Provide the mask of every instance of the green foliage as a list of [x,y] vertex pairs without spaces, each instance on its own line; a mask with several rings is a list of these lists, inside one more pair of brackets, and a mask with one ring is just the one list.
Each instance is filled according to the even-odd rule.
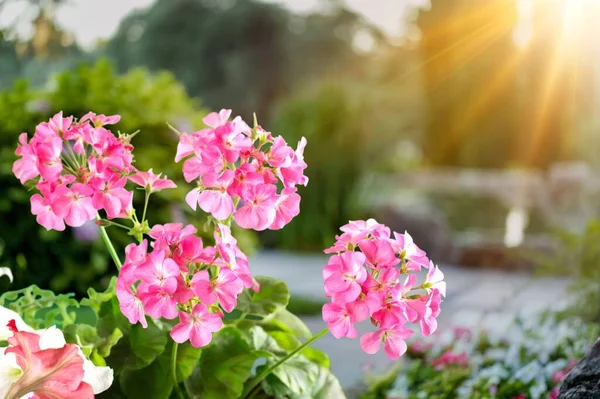
[[76,322],[77,316],[73,309],[79,307],[79,303],[73,298],[74,294],[67,294],[55,295],[51,290],[43,290],[34,285],[23,289],[4,293],[0,298],[0,305],[15,311],[20,315],[27,324],[34,328],[40,328],[45,325],[53,324],[63,328]]
[[594,323],[600,322],[600,248],[598,244],[600,240],[600,220],[590,219],[582,232],[577,232],[565,230],[556,230],[552,236],[555,241],[554,250],[548,253],[538,255],[536,259],[545,272],[562,275],[566,274],[575,278],[570,287],[574,298],[571,307],[564,312],[564,316],[575,315]]
[[244,382],[250,378],[253,364],[259,355],[250,350],[250,345],[242,336],[241,332],[232,327],[226,327],[214,335],[212,345],[204,349],[200,361],[200,367],[196,369],[196,374],[187,385],[189,391],[196,397],[211,399],[229,398],[234,399],[240,397],[244,386]]
[[[168,335],[175,322],[149,319],[147,329],[138,324],[132,326],[121,313],[115,291],[116,285],[114,276],[105,291],[88,290],[88,297],[78,302],[70,295],[56,295],[50,291],[41,290],[35,286],[3,294],[0,298],[0,305],[17,311],[30,326],[40,329],[57,324],[64,332],[66,341],[80,346],[83,353],[97,365],[112,367],[115,376],[113,384],[109,390],[100,394],[99,398],[127,398],[164,399],[174,396],[173,363],[178,386],[191,398],[237,399],[263,368],[280,360],[299,347],[303,340],[312,338],[311,332],[301,320],[285,308],[289,298],[289,290],[283,282],[268,277],[256,277],[261,286],[260,293],[244,292],[234,313],[239,317],[228,319],[222,329],[214,334],[210,344],[202,348],[195,348],[188,342],[178,345],[175,360],[173,356],[174,343]],[[285,362],[257,386],[253,393],[260,398],[306,398],[341,399],[345,397],[337,379],[329,372],[329,360],[326,354],[308,346]]]
[[[130,133],[141,130],[132,143],[136,149],[136,166],[143,171],[153,167],[155,172],[165,173],[178,184],[178,188],[154,194],[148,210],[149,217],[153,224],[177,220],[183,220],[201,227],[205,220],[202,212],[193,212],[185,206],[172,206],[173,201],[182,204],[189,187],[182,178],[181,166],[173,161],[177,143],[176,136],[167,126],[166,121],[184,130],[202,127],[201,119],[207,112],[194,100],[188,97],[184,89],[171,74],[164,72],[153,75],[143,68],[133,69],[124,75],[116,75],[109,62],[102,60],[93,65],[82,65],[75,70],[59,73],[42,89],[31,89],[25,81],[16,81],[10,91],[0,92],[0,117],[3,122],[0,131],[0,225],[12,227],[0,232],[0,261],[2,265],[10,267],[15,275],[15,281],[11,288],[28,286],[33,283],[60,292],[74,291],[81,297],[89,287],[104,289],[114,268],[100,240],[90,242],[73,240],[72,234],[82,231],[85,236],[86,228],[65,232],[47,231],[39,226],[30,212],[29,198],[31,194],[23,189],[11,172],[18,135],[23,132],[33,132],[35,126],[61,110],[67,115],[81,116],[91,110],[97,113],[120,114],[123,119],[114,129]],[[247,251],[255,245],[255,240],[250,232],[236,230],[240,245]],[[119,253],[131,239],[118,229],[110,232]],[[9,289],[4,278],[0,283],[0,291]],[[88,226],[94,235],[94,225]],[[141,195],[136,201],[142,201]]]
[[260,286],[259,292],[255,292],[250,290],[245,290],[238,299],[238,309],[250,315],[265,316],[274,313],[280,309],[284,309],[288,303],[290,296],[289,289],[285,283],[279,280],[270,277],[258,276],[256,280]]

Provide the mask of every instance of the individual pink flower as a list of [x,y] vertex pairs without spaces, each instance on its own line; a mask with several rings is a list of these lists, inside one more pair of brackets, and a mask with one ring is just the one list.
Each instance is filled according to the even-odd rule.
[[429,292],[432,288],[437,289],[442,296],[446,297],[446,282],[442,280],[444,279],[444,275],[439,268],[430,261],[429,268],[423,287]]
[[308,177],[305,176],[303,172],[306,169],[307,165],[304,161],[303,153],[307,142],[303,136],[295,152],[290,164],[288,165],[283,165],[277,169],[277,174],[285,187],[290,187],[296,185],[302,185],[306,186],[308,183]]
[[253,143],[251,139],[244,134],[244,131],[248,132],[249,128],[240,120],[236,123],[229,123],[219,126],[215,129],[216,142],[223,155],[227,162],[231,162],[232,163],[237,161],[241,152],[250,148]]
[[143,264],[147,261],[148,253],[147,254],[148,242],[145,238],[139,245],[133,243],[126,246],[125,251],[126,255],[124,264],[119,271],[119,278],[125,285],[130,286],[134,284],[138,279],[136,276],[137,267]]
[[199,146],[194,149],[194,156],[191,157],[184,161],[183,168],[184,179],[188,182],[190,182],[208,173],[219,173],[223,168],[223,162],[224,162],[222,154],[216,146],[203,147],[205,146]]
[[357,243],[368,235],[372,235],[376,237],[380,237],[384,236],[389,237],[391,231],[384,225],[371,218],[365,221],[363,220],[350,221],[349,223],[341,227],[340,230],[345,233],[348,233],[352,235],[352,239]]
[[250,271],[248,267],[248,260],[246,256],[237,245],[237,240],[232,236],[230,228],[222,224],[218,224],[215,230],[214,236],[216,244],[216,253],[219,255],[214,264],[223,267],[228,267],[243,283],[245,288],[251,288],[254,283],[252,279]]
[[351,311],[345,304],[328,303],[324,305],[322,310],[323,318],[332,334],[338,339],[343,337],[354,338],[358,337],[358,332],[354,326],[355,318]]
[[397,359],[405,353],[407,349],[407,346],[405,340],[413,335],[413,332],[409,329],[402,325],[397,325],[385,329],[381,329],[375,332],[370,332],[363,334],[360,339],[361,346],[366,353],[371,354],[377,353],[379,350],[382,342],[383,342],[386,355],[393,360]]
[[197,231],[193,225],[187,225],[184,227],[182,223],[169,223],[162,225],[154,225],[148,234],[148,235],[154,239],[153,247],[156,249],[165,251],[168,256],[176,249],[184,238],[194,235]]
[[191,314],[184,312],[179,312],[180,321],[172,330],[170,335],[175,342],[182,343],[189,340],[192,345],[197,348],[208,345],[212,339],[212,333],[220,330],[222,326],[222,320],[217,314],[209,313],[208,309],[205,304],[197,303],[193,309]]
[[15,153],[21,157],[14,162],[12,170],[15,175],[21,182],[23,184],[28,180],[35,178],[39,175],[39,171],[37,167],[38,162],[37,157],[32,148],[27,142],[27,133],[23,133],[19,135],[19,143]]
[[395,303],[401,308],[404,315],[409,322],[416,322],[422,319],[422,318],[426,312],[426,303],[420,298],[427,297],[425,296],[421,296],[417,298],[410,298],[411,290],[417,286],[417,276],[413,274],[409,274],[403,283],[396,285],[392,291],[392,297]]
[[92,144],[95,151],[95,156],[98,161],[99,166],[98,171],[102,173],[105,169],[110,170],[124,170],[130,162],[129,155],[122,143],[108,130],[103,128],[94,129],[94,138],[96,142]]
[[178,313],[176,293],[178,286],[176,277],[171,278],[173,279],[166,280],[163,285],[150,285],[142,284],[138,285],[137,289],[140,300],[143,302],[145,312],[150,316],[154,318],[158,318],[162,317],[169,320],[176,318]]
[[335,255],[330,258],[328,265],[324,267],[323,273],[326,295],[333,297],[333,302],[345,303],[353,301],[359,296],[362,290],[361,285],[367,278],[367,273],[363,266],[365,261],[365,255],[359,252],[347,252],[339,255]]
[[282,228],[300,213],[300,197],[296,192],[296,188],[284,188],[275,203],[275,217],[272,224],[268,228],[272,230],[277,230]]
[[119,302],[120,309],[123,315],[133,324],[140,322],[143,327],[147,329],[147,322],[144,310],[144,304],[137,294],[133,292],[129,284],[120,276],[117,280],[116,291],[117,298]]
[[[213,174],[206,175],[203,179],[203,184],[210,189],[205,190],[200,193],[197,198],[197,202],[201,209],[208,213],[210,213],[218,220],[226,220],[234,211],[234,207],[232,198],[227,192],[228,187],[233,182],[234,174],[232,170],[227,170],[220,176]],[[195,203],[191,199],[186,197],[186,200],[195,211]]]
[[172,254],[173,259],[179,266],[182,271],[189,272],[188,265],[194,263],[205,261],[205,252],[203,248],[202,238],[192,235],[182,238],[177,247]]
[[145,262],[137,267],[134,274],[136,278],[142,280],[142,285],[150,287],[155,286],[163,288],[168,292],[172,293],[175,291],[177,284],[176,277],[180,275],[180,269],[173,259],[166,257],[165,251],[161,250],[155,250],[150,254]]
[[267,161],[270,166],[275,167],[288,166],[292,164],[292,159],[294,156],[294,150],[288,146],[283,137],[279,136],[275,138],[271,147]]
[[242,282],[232,271],[227,268],[221,268],[218,273],[217,277],[210,279],[208,271],[204,270],[197,272],[192,279],[192,288],[196,293],[199,299],[205,304],[210,305],[214,303],[218,300],[220,304],[226,312],[231,312],[235,307],[237,303],[237,297],[242,291],[244,287]]
[[363,290],[355,301],[346,303],[347,307],[354,317],[356,322],[362,322],[368,318],[381,308],[382,304],[381,299],[376,295],[370,292]]
[[365,256],[367,265],[376,269],[380,269],[394,267],[400,263],[400,260],[396,257],[396,253],[389,242],[381,240],[373,240],[363,239],[358,244],[359,248]]
[[399,302],[395,301],[388,301],[377,311],[372,314],[373,323],[381,328],[388,328],[395,325],[404,323],[407,321],[403,311],[404,309]]
[[429,260],[426,255],[426,253],[417,246],[408,232],[406,232],[402,235],[394,232],[395,239],[393,243],[396,251],[400,254],[400,258],[406,261],[406,266],[408,270],[417,272],[421,270],[421,267],[425,267],[429,265]]
[[401,272],[396,267],[388,267],[390,268],[382,269],[376,279],[369,274],[368,273],[367,278],[363,284],[363,291],[365,290],[371,294],[378,297],[382,303],[384,300],[398,281]]
[[264,179],[262,174],[258,173],[255,165],[249,163],[245,163],[235,170],[235,176],[233,182],[228,188],[228,193],[232,196],[245,197],[249,189],[253,186],[264,183]]
[[127,179],[126,177],[122,177],[118,174],[113,174],[108,180],[101,178],[95,178],[91,180],[89,185],[95,189],[92,199],[93,206],[97,209],[104,209],[106,212],[109,219],[118,217],[127,206],[131,203],[132,199],[133,193],[125,189]]
[[91,385],[83,381],[84,373],[84,359],[79,354],[79,348],[73,344],[65,344],[62,348],[40,349],[40,335],[30,332],[18,331],[15,320],[10,320],[8,326],[13,335],[7,340],[9,345],[4,351],[5,356],[12,353],[16,358],[16,362],[22,373],[17,380],[10,385],[6,394],[6,398],[19,398],[29,396],[33,394],[35,398],[94,398],[94,393]]
[[205,117],[204,116],[203,121],[208,127],[216,128],[225,124],[228,120],[233,110],[227,109],[223,109],[218,113],[214,112],[210,113]]
[[267,229],[274,221],[276,216],[275,206],[277,199],[276,190],[276,186],[269,184],[260,184],[254,186],[248,190],[246,197],[244,199],[244,204],[241,208],[237,210],[234,217],[235,221],[240,227],[260,231]]
[[35,144],[34,150],[37,157],[37,169],[42,177],[44,179],[51,182],[57,181],[63,169],[63,166],[61,157],[63,142],[59,137],[53,136],[55,137],[49,137],[42,142],[39,142]]
[[58,136],[66,132],[70,129],[73,120],[72,116],[64,118],[62,111],[53,116],[48,123],[48,127],[54,131]]
[[83,225],[86,221],[91,220],[96,216],[97,212],[93,204],[92,197],[94,191],[90,186],[79,183],[73,183],[70,188],[63,184],[57,187],[54,193],[54,199],[52,203],[52,209],[55,214],[63,218],[66,224],[73,227],[78,227]]
[[52,201],[49,199],[39,194],[35,194],[30,198],[31,206],[31,211],[33,215],[36,215],[36,222],[48,230],[64,231],[65,227],[63,218],[56,215],[52,208]]
[[121,119],[120,115],[113,115],[107,116],[103,114],[98,115],[92,112],[89,112],[83,116],[80,120],[80,122],[91,121],[95,127],[101,127],[105,125],[112,125],[118,123]]
[[423,316],[420,322],[420,328],[422,336],[428,336],[434,333],[437,329],[437,319],[436,319],[440,312],[440,305],[441,301],[440,292],[436,289],[432,289],[429,296],[425,296],[421,299],[425,304],[425,311]]
[[150,193],[160,191],[164,189],[173,188],[177,187],[175,183],[166,177],[161,177],[160,172],[158,175],[154,174],[152,168],[145,172],[138,172],[132,176],[129,177],[129,180],[138,185],[147,189]]

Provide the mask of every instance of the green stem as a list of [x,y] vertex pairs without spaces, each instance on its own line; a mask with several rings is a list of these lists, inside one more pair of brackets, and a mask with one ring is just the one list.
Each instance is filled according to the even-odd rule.
[[[100,234],[107,248],[107,249],[113,260],[118,269],[122,268],[122,264],[110,239],[108,235],[104,226],[99,226],[100,232]],[[100,218],[98,215],[95,219],[100,220]]]
[[105,219],[99,219],[103,222],[108,226],[114,226],[119,227],[126,230],[131,230],[131,227],[109,220]]
[[172,372],[174,384],[174,390],[176,391],[177,395],[180,399],[184,399],[184,396],[179,387],[179,385],[177,379],[176,371],[177,363],[177,358],[178,344],[177,342],[173,342],[172,357],[171,356],[172,366]]
[[303,344],[298,347],[291,352],[286,356],[271,366],[265,369],[254,378],[251,382],[244,390],[240,398],[246,398],[253,389],[265,378],[274,370],[279,366],[298,353],[328,333],[330,329],[326,328],[321,331],[312,337]]
[[142,224],[145,220],[150,194],[146,188],[145,200],[142,217]]

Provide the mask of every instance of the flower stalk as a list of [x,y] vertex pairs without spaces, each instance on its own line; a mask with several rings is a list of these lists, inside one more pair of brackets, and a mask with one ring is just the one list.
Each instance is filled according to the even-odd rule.
[[281,359],[271,366],[266,368],[255,377],[242,393],[241,398],[247,398],[249,399],[253,396],[248,396],[260,383],[263,380],[270,374],[279,366],[295,355],[300,352],[305,348],[309,346],[325,335],[329,332],[329,328],[325,328],[316,334],[304,343],[292,351],[286,356]]

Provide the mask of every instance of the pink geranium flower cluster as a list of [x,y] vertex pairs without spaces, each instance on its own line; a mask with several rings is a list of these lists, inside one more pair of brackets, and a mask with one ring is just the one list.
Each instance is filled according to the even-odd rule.
[[[395,360],[407,351],[405,340],[414,333],[407,327],[407,323],[419,324],[421,333],[425,336],[432,334],[437,328],[437,317],[440,312],[441,297],[445,295],[446,288],[442,272],[428,259],[426,255],[413,241],[409,233],[399,234],[394,232],[392,239],[390,229],[372,219],[365,221],[353,221],[341,228],[342,234],[336,237],[336,243],[324,252],[333,254],[323,271],[324,285],[327,297],[331,298],[331,302],[323,306],[323,317],[333,335],[338,339],[344,337],[355,338],[359,335],[354,324],[369,319],[379,330],[365,333],[360,340],[363,350],[370,354],[378,352],[382,342],[387,356]],[[417,274],[423,266],[428,269],[424,283],[417,284]]]
[[237,304],[237,298],[244,288],[252,288],[255,284],[249,271],[247,258],[237,246],[237,242],[226,225],[218,224],[214,234],[216,245],[204,247],[201,238],[195,235],[196,229],[191,225],[173,224],[155,225],[148,234],[152,239],[149,249],[148,241],[144,239],[139,245],[131,244],[126,248],[126,259],[118,277],[116,290],[122,312],[132,324],[139,322],[147,328],[146,317],[172,319],[179,318],[179,322],[170,333],[173,340],[179,343],[189,340],[194,347],[204,346],[211,342],[212,334],[222,328],[223,311],[231,312]]
[[[261,231],[267,229],[280,229],[299,214],[300,197],[296,192],[296,185],[306,185],[309,179],[303,174],[306,167],[302,154],[307,141],[303,138],[295,151],[289,146],[281,136],[274,137],[257,125],[251,128],[239,117],[229,121],[231,110],[222,110],[218,113],[212,113],[203,119],[208,128],[189,134],[181,133],[175,161],[184,160],[183,167],[184,178],[189,182],[196,181],[198,186],[186,195],[186,201],[194,210],[198,206],[219,221],[225,221],[232,216],[240,227]],[[278,182],[281,187],[278,193]]]
[[117,123],[120,119],[119,115],[108,116],[95,114],[90,112],[77,121],[71,116],[64,118],[61,111],[49,120],[38,125],[32,138],[28,141],[26,132],[19,135],[19,143],[16,153],[20,158],[13,163],[13,172],[22,184],[33,179],[38,192],[31,197],[31,209],[38,223],[48,230],[64,230],[66,225],[77,227],[95,218],[99,210],[104,210],[108,219],[128,216],[132,209],[131,205],[133,193],[125,188],[129,176],[134,183],[142,185],[144,175],[150,174],[155,177],[153,184],[163,187],[174,187],[173,183],[149,172],[138,173],[132,165],[133,160],[132,147],[129,141],[131,136],[121,134],[117,137],[104,126]]

